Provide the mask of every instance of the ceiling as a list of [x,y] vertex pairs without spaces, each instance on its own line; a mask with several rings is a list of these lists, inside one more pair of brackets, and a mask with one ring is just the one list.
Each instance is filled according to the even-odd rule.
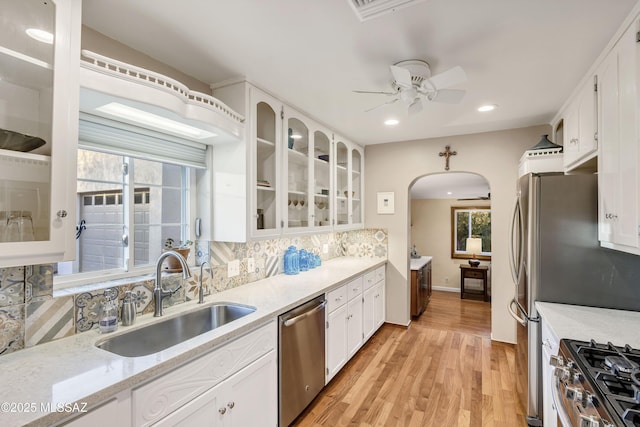
[[417,180],[410,189],[410,199],[463,199],[485,197],[489,196],[490,190],[489,184],[485,178],[479,175],[471,173],[467,173],[450,172],[430,175]]
[[[324,123],[347,138],[363,145],[489,131],[548,123],[558,111],[634,6],[637,0],[429,0],[362,22],[355,15],[348,0],[215,0],[135,0],[83,0],[83,23],[101,33],[142,52],[206,83],[217,83],[243,77]],[[406,59],[428,60],[434,75],[459,65],[466,71],[469,81],[455,87],[467,91],[463,101],[456,105],[429,103],[421,113],[409,117],[398,102],[368,112],[364,111],[390,100],[385,95],[357,94],[352,90],[390,91],[390,65]],[[497,104],[499,108],[489,113],[478,113],[475,108],[483,104]],[[401,123],[394,127],[383,126],[383,121],[391,116],[399,119]]]

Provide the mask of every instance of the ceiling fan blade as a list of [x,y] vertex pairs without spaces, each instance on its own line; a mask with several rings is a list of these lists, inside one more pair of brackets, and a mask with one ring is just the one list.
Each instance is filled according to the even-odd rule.
[[423,87],[427,90],[438,90],[454,86],[467,81],[467,77],[465,72],[460,66],[456,66],[442,73],[435,75],[423,82]]
[[400,67],[392,65],[391,64],[390,68],[395,81],[397,85],[403,88],[408,88],[412,87],[411,75],[409,71],[405,68]]
[[420,113],[423,109],[423,105],[422,101],[418,96],[408,107],[408,115],[412,115]]
[[461,102],[466,93],[466,90],[447,89],[443,89],[437,91],[428,97],[429,100],[434,102],[450,104],[456,104]]
[[400,98],[396,98],[394,99],[389,101],[382,104],[376,106],[372,108],[365,110],[365,112],[369,112],[384,106],[390,104],[397,102],[399,99]]
[[398,93],[396,92],[375,91],[369,91],[353,90],[354,93],[369,94],[378,94],[391,95],[395,95]]

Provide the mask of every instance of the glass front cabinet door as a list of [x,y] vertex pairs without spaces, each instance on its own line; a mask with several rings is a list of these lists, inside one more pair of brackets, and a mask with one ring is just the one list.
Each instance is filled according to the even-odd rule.
[[284,230],[301,231],[314,225],[310,222],[312,209],[309,204],[313,204],[313,199],[310,195],[310,161],[312,152],[312,143],[309,130],[301,115],[286,107],[284,117],[286,132],[283,141],[284,159],[285,163],[284,170],[286,174],[286,205],[284,225]]
[[349,229],[363,227],[363,193],[364,189],[363,180],[364,157],[362,148],[340,137],[336,137],[335,148],[335,155],[336,159],[335,168],[335,180],[336,184],[335,195],[335,220],[336,228],[341,229]]
[[254,142],[252,146],[253,150],[253,175],[256,180],[252,197],[253,214],[249,217],[254,219],[251,224],[252,236],[262,236],[278,234],[280,229],[281,215],[278,205],[280,200],[279,190],[280,182],[280,157],[281,153],[280,144],[282,137],[282,122],[281,117],[282,105],[275,99],[257,90],[251,90],[251,103],[254,129],[252,129]]
[[3,106],[0,110],[0,267],[53,262],[72,259],[75,255],[74,233],[75,219],[75,150],[77,146],[79,53],[80,47],[80,0],[0,0],[3,36],[0,40],[0,100]]

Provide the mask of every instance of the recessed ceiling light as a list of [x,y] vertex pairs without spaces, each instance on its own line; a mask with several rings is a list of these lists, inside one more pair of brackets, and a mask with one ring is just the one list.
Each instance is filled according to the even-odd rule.
[[385,125],[390,126],[394,126],[398,124],[400,122],[396,119],[387,119],[384,123]]
[[30,28],[25,31],[30,37],[38,41],[49,44],[53,44],[54,38],[53,34],[49,32],[39,29],[34,28]]
[[448,190],[447,195],[452,195],[452,193],[453,192],[449,191]]
[[301,139],[302,137],[302,135],[298,134],[292,134],[291,137],[293,139]]
[[480,106],[477,110],[477,111],[482,112],[488,112],[493,110],[498,106],[494,104],[489,104],[491,105],[486,105]]

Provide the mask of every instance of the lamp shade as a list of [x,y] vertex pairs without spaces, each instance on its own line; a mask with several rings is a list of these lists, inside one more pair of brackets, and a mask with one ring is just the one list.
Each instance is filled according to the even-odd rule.
[[481,253],[482,251],[482,239],[480,238],[467,238],[466,241],[466,252],[476,255]]

